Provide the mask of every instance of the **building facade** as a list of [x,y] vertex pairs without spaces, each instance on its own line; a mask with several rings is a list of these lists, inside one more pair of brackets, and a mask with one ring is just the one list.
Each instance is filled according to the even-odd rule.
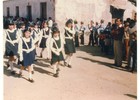
[[54,12],[54,1],[56,0],[6,0],[8,1],[4,1],[3,6],[3,11],[4,16],[17,16],[24,17],[28,18],[29,16],[29,19],[33,19],[33,20],[37,18],[44,18],[48,19],[46,18],[51,17],[54,19],[55,15],[54,14],[55,10]]
[[129,18],[133,18],[133,16],[136,11],[136,6],[135,6],[127,0],[8,0],[3,2],[3,12],[4,16],[17,16],[29,18],[29,19],[44,18],[52,17],[59,25],[59,26],[63,25],[64,26],[67,19],[71,18],[78,21],[78,22],[83,21],[86,23],[84,24],[88,24],[90,20],[92,20],[96,22],[98,22],[102,19],[106,20],[105,21],[105,23],[111,22],[112,20],[112,18],[119,17],[125,19],[129,17]]

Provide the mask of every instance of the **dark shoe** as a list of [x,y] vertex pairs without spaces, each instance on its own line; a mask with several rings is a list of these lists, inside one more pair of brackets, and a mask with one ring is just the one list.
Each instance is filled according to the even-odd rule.
[[69,68],[72,68],[72,66],[70,65],[66,66]]
[[22,77],[22,73],[19,73],[18,76],[20,79]]
[[56,71],[59,72],[60,70],[58,67]]
[[68,66],[67,62],[64,62],[64,66]]
[[10,66],[9,63],[8,65],[7,63],[7,70]]
[[15,75],[15,71],[11,71],[11,75]]
[[58,77],[58,73],[54,74],[53,76],[57,78]]
[[34,80],[29,78],[28,81],[32,83],[34,83]]
[[64,64],[60,63],[60,66],[66,66]]
[[33,60],[36,62],[37,62],[37,59]]
[[40,54],[40,58],[42,58],[42,54]]
[[111,64],[114,66],[116,66],[116,64]]
[[130,67],[129,66],[125,66],[125,70],[126,69],[130,70]]
[[34,74],[34,71],[32,71],[32,74]]
[[116,67],[123,67],[120,65],[116,65]]

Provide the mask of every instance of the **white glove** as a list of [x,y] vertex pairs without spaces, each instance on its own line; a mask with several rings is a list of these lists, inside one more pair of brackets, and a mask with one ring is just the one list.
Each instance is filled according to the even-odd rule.
[[63,50],[59,49],[58,48],[58,52],[61,52]]
[[11,43],[14,47],[14,42],[13,41],[9,41],[9,43]]
[[21,61],[23,61],[23,57],[21,55],[19,59]]
[[55,53],[58,57],[60,54],[60,52],[58,52],[58,49]]
[[47,34],[45,37],[46,38],[48,38]]
[[13,44],[18,42],[16,41],[18,40],[16,40],[12,41]]
[[70,37],[70,39],[73,39],[73,37]]
[[31,50],[30,49],[25,52],[30,53]]

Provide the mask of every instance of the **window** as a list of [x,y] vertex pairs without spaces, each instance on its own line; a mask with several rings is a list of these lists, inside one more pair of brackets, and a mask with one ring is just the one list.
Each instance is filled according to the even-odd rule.
[[19,6],[16,6],[16,16],[19,17]]
[[7,7],[7,17],[11,16],[10,15],[10,9],[11,8]]

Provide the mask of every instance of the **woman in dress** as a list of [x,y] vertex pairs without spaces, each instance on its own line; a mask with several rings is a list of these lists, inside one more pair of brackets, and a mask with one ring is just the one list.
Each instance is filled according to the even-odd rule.
[[34,50],[35,48],[34,41],[31,36],[31,32],[28,30],[24,30],[23,38],[20,39],[19,46],[19,50],[20,60],[22,63],[22,67],[21,65],[19,74],[20,78],[22,75],[22,71],[24,68],[28,68],[29,75],[29,79],[27,79],[31,82],[35,82],[34,81],[32,77],[32,70],[31,66],[34,62],[35,56]]
[[71,60],[74,52],[75,53],[76,52],[74,43],[73,38],[75,34],[75,31],[73,29],[73,24],[72,26],[73,22],[70,18],[66,23],[65,31],[64,36],[65,34],[65,54],[67,55],[65,60],[65,64],[64,62],[65,66],[66,66],[70,68],[72,67],[71,64]]
[[63,61],[64,59],[62,52],[63,48],[64,48],[64,44],[63,41],[60,36],[60,32],[58,28],[56,27],[55,26],[52,30],[52,36],[50,44],[51,52],[52,52],[52,56],[51,63],[54,69],[54,77],[58,77],[59,66],[60,64],[59,65],[60,61]]

